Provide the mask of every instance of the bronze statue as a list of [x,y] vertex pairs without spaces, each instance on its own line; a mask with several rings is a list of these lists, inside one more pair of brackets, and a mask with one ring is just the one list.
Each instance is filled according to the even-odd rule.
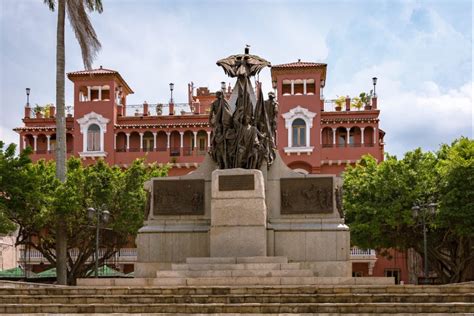
[[249,78],[256,75],[265,67],[270,66],[270,62],[254,55],[250,55],[248,47],[246,47],[245,54],[233,55],[218,61],[217,65],[223,67],[225,73],[231,77],[238,77],[229,102],[225,100],[222,92],[216,92],[217,99],[212,103],[210,112],[209,121],[213,131],[211,142],[210,155],[221,169],[237,168],[254,169],[260,169],[264,160],[267,162],[267,168],[272,164],[276,156],[275,135],[278,107],[273,95],[269,95],[269,100],[264,101],[261,84],[257,84],[257,98]]

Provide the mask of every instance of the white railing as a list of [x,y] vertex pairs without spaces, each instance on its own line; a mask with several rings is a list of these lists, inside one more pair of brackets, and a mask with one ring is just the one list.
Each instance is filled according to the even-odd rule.
[[[41,261],[46,261],[46,259],[41,252],[35,249],[30,249],[25,252],[24,250],[20,251],[20,256],[19,260],[22,261],[28,261],[32,262]],[[137,252],[137,248],[122,248],[115,254],[115,258],[119,261],[136,261]],[[72,258],[75,259],[79,254],[79,249],[70,249],[69,252]],[[99,257],[103,256],[106,250],[104,249],[99,249]],[[92,260],[91,258],[88,260]]]
[[351,250],[351,256],[376,256],[376,251],[373,249],[361,249],[356,247],[352,247]]

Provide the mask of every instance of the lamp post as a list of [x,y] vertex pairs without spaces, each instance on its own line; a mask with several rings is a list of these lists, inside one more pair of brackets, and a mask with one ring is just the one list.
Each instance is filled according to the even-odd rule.
[[98,269],[99,247],[99,236],[100,224],[102,221],[105,225],[109,220],[110,215],[109,211],[105,210],[105,205],[101,208],[95,209],[91,207],[87,209],[89,219],[91,220],[96,219],[96,230],[95,243],[96,241],[95,250],[95,278],[98,278]]
[[373,77],[372,80],[374,88],[373,89],[373,96],[376,97],[376,89],[377,77]]
[[171,94],[170,103],[173,103],[173,97],[174,83],[169,83],[170,91]]
[[27,107],[29,107],[29,97],[31,89],[30,88],[26,88],[27,101],[26,106]]
[[413,218],[417,219],[421,217],[423,233],[424,258],[424,278],[426,279],[428,275],[428,265],[427,242],[427,235],[426,220],[428,215],[434,215],[436,209],[437,203],[428,203],[430,204],[414,205],[412,208]]
[[222,81],[221,84],[221,90],[224,94],[225,93],[226,87],[226,82]]

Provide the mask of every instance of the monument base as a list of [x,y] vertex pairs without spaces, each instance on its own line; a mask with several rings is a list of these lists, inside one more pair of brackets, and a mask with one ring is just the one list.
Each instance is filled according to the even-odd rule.
[[263,178],[261,170],[233,169],[215,170],[212,174],[211,222],[210,233],[210,257],[243,257],[266,256],[267,247],[266,226],[267,219],[266,217],[267,211],[265,201],[265,195]]

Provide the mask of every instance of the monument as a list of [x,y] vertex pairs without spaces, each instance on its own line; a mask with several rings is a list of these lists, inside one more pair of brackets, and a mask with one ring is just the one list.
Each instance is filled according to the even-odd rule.
[[170,270],[174,265],[187,262],[220,262],[224,263],[255,262],[281,262],[298,263],[298,267],[311,271],[311,275],[317,277],[351,277],[349,230],[342,217],[340,198],[340,179],[332,175],[304,175],[293,171],[284,164],[277,153],[275,145],[275,135],[278,107],[272,92],[265,101],[260,83],[254,90],[250,79],[271,63],[250,53],[247,47],[245,53],[222,59],[217,62],[229,76],[237,79],[228,102],[219,91],[210,111],[209,120],[213,130],[209,154],[201,166],[191,174],[179,177],[155,178],[146,183],[146,189],[149,193],[145,221],[137,236],[138,258],[135,268],[135,277],[154,277],[159,270]]

